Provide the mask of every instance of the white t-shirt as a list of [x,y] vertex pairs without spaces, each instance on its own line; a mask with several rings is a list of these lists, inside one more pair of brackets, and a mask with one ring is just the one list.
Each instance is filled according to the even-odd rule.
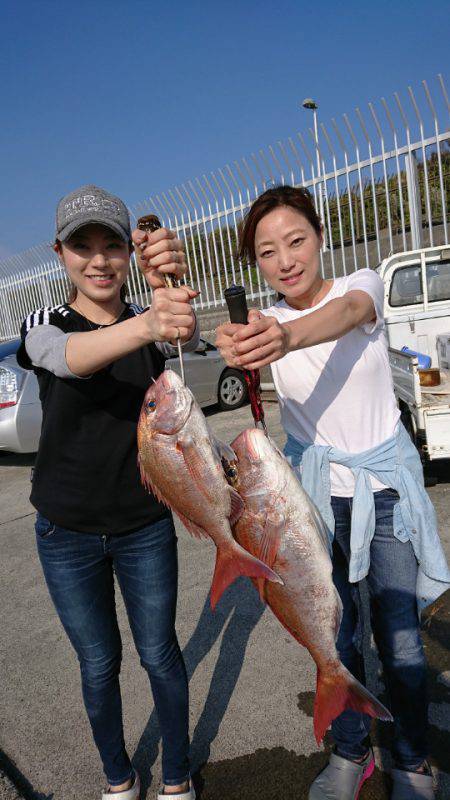
[[[271,365],[275,387],[279,398],[282,424],[286,432],[300,440],[322,445],[331,445],[348,453],[358,453],[376,446],[393,435],[400,415],[395,398],[389,361],[383,314],[384,286],[379,276],[372,270],[362,269],[345,277],[335,279],[329,292],[323,300],[311,309],[297,311],[282,300],[262,313],[276,317],[281,324],[314,312],[333,299],[342,296],[351,290],[363,290],[373,299],[377,321],[357,327],[339,339],[291,352]],[[351,470],[343,465],[330,464],[331,494],[343,497],[353,497],[355,482]],[[371,477],[373,490],[385,488],[380,482]]]

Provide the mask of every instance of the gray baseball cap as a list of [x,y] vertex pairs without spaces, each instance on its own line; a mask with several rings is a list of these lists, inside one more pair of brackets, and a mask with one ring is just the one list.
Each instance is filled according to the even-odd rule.
[[131,238],[130,218],[125,204],[117,197],[94,185],[90,184],[83,186],[68,194],[59,201],[56,213],[56,238],[63,242],[67,240],[77,229],[89,224],[98,223],[109,227],[124,240],[128,242]]

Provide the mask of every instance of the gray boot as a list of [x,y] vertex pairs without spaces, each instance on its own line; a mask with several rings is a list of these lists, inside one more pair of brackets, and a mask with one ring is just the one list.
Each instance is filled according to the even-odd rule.
[[393,790],[391,796],[391,800],[434,800],[435,796],[432,775],[406,771],[397,769],[391,769],[391,775],[393,782]]
[[315,779],[309,791],[308,800],[357,800],[363,783],[372,775],[375,765],[373,753],[371,749],[365,760],[359,764],[352,762],[333,753],[327,766]]

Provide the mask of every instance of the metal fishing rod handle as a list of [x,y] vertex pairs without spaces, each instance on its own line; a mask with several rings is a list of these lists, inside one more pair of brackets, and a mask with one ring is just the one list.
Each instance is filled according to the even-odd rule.
[[224,295],[228,307],[230,320],[233,323],[248,324],[248,310],[246,298],[246,291],[244,286],[233,285],[225,290]]
[[162,227],[159,218],[155,215],[152,214],[140,217],[139,217],[137,221],[137,229],[147,232],[153,232],[157,230]]
[[[147,232],[153,232],[162,227],[159,218],[155,215],[151,214],[138,218],[137,223],[137,229]],[[186,384],[182,348],[180,340],[180,334],[178,330],[177,342],[178,356],[180,364],[181,377],[184,385]],[[179,287],[179,282],[175,274],[165,273],[164,276],[164,280],[168,288]],[[139,252],[139,248],[135,248],[136,258],[140,268]]]
[[[145,232],[153,232],[161,228],[162,226],[158,216],[150,214],[137,219],[137,228]],[[164,276],[165,283],[168,288],[176,287],[180,284],[175,274],[166,273]],[[140,267],[138,248],[136,250],[138,265]]]

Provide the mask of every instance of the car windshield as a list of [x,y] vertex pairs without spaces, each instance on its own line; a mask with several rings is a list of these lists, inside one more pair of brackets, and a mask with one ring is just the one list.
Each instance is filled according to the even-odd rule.
[[[392,280],[389,303],[394,307],[419,304],[423,303],[422,270],[420,266],[414,265],[400,268],[395,271]],[[426,264],[426,275],[428,298],[428,302],[442,302],[450,299],[450,260],[432,262]]]
[[421,270],[421,266],[407,266],[396,270],[393,276],[390,293],[389,304],[394,307],[423,303],[423,296]]
[[427,264],[426,268],[428,292],[428,298],[430,302],[438,302],[450,299],[450,261],[446,260],[447,261],[435,262]]
[[20,339],[16,339],[6,342],[0,343],[0,361],[8,356],[16,353],[19,347],[20,343]]

